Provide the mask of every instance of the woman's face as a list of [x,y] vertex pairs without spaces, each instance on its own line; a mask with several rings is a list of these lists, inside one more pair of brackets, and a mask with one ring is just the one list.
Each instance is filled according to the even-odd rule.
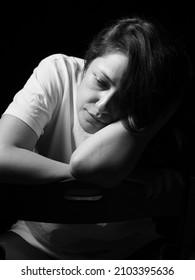
[[98,131],[109,124],[118,120],[119,120],[119,113],[117,97],[117,93],[120,89],[121,79],[125,70],[127,66],[128,60],[127,56],[121,53],[113,53],[100,57],[96,58],[89,66],[78,88],[77,103],[77,107],[78,119],[83,129],[88,133],[92,134]]

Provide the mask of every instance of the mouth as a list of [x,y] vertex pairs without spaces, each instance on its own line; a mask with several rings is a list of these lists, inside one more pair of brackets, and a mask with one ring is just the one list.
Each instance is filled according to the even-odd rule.
[[104,125],[108,125],[109,122],[106,120],[102,118],[97,117],[97,115],[93,114],[86,110],[89,115],[95,122],[100,123],[100,124],[106,126]]

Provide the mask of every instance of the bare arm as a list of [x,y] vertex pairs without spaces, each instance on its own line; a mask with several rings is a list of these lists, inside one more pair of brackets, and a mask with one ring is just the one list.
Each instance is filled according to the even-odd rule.
[[38,138],[34,131],[22,121],[15,117],[8,115],[4,115],[0,121],[0,181],[11,183],[34,184],[47,183],[51,182],[76,178],[81,181],[87,182],[104,187],[110,187],[118,185],[126,178],[136,165],[143,151],[148,143],[171,115],[169,114],[156,123],[149,129],[145,132],[139,134],[127,131],[120,121],[109,125],[90,137],[79,146],[73,154],[71,158],[70,165],[49,159],[33,152],[33,150],[36,145]]
[[102,187],[113,187],[121,183],[125,179],[127,178],[136,165],[147,145],[155,135],[163,126],[173,114],[177,108],[177,104],[174,106],[171,104],[158,120],[145,131],[138,133],[126,130],[120,121],[110,124],[90,137],[79,146],[73,154],[70,162],[71,174],[77,179],[83,181],[92,183]]
[[94,183],[103,187],[112,187],[118,185],[126,178],[137,163],[143,151],[151,138],[153,133],[144,133],[138,134],[134,132],[130,132],[125,129],[120,121],[119,122],[113,123],[109,125],[90,137],[78,147],[71,157],[70,166],[72,175],[77,179],[83,181]]
[[33,150],[37,142],[38,138],[36,134],[29,126],[19,119],[10,115],[4,115],[0,121],[0,182],[15,183],[26,184],[47,183],[56,181],[60,180],[64,180],[73,178],[69,170],[69,165],[49,159],[33,152]]

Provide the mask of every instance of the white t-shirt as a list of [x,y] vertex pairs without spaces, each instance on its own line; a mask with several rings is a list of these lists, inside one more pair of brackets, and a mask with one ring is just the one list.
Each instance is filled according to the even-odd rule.
[[[35,131],[39,138],[35,152],[52,159],[66,163],[69,163],[72,153],[80,143],[90,136],[81,127],[78,121],[75,107],[77,95],[77,88],[82,78],[82,74],[84,62],[81,58],[69,57],[63,54],[54,54],[42,60],[29,79],[22,90],[18,92],[4,114],[10,114],[15,116],[25,122]],[[141,219],[122,222],[95,224],[60,224],[25,221],[19,221],[12,227],[12,231],[16,232],[28,242],[58,259],[116,259],[125,258],[142,246],[157,237],[153,224],[150,219]]]

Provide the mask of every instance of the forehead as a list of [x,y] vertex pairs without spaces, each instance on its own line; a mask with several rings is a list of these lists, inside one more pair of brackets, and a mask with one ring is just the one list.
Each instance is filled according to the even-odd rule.
[[126,68],[128,63],[128,59],[127,56],[121,53],[111,53],[113,54],[108,54],[104,56],[96,58],[91,64],[89,68],[90,68],[91,71],[96,71],[104,74],[114,81],[120,80]]

